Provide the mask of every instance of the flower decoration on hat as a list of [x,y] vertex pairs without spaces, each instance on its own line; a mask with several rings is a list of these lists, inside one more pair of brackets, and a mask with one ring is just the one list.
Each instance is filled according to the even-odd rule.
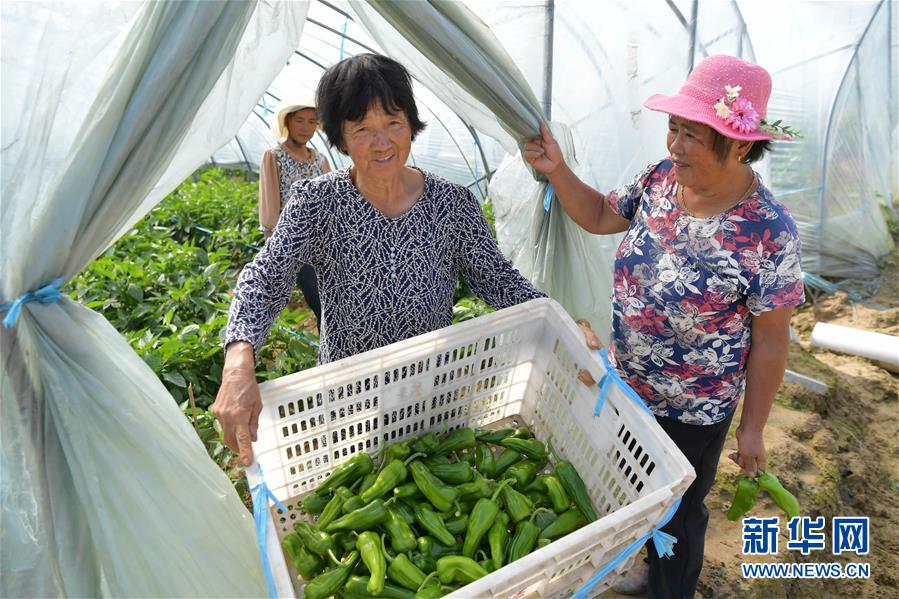
[[740,96],[741,86],[737,85],[725,85],[725,93],[714,106],[717,117],[723,120],[729,126],[736,131],[745,134],[755,131],[762,131],[770,135],[775,139],[788,141],[801,136],[799,132],[786,125],[780,120],[770,124],[760,117],[750,100]]

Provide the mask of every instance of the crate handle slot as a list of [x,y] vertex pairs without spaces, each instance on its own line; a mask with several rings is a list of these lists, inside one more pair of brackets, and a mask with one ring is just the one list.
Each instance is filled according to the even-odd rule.
[[606,371],[599,383],[599,394],[594,409],[594,417],[599,417],[603,407],[610,387],[612,383],[616,384],[621,390],[651,416],[655,418],[653,413],[635,391],[622,379],[611,365],[608,359],[608,352],[606,347],[602,347],[598,352]]
[[250,469],[255,468],[260,482],[251,488],[251,495],[253,506],[253,513],[258,545],[260,552],[264,575],[269,599],[277,599],[278,596],[271,570],[266,550],[266,533],[269,521],[268,499],[270,499],[285,515],[288,510],[272,493],[265,482],[262,469],[257,461]]
[[573,595],[571,599],[583,599],[597,583],[642,547],[651,537],[658,557],[670,557],[674,555],[674,546],[677,542],[677,538],[660,530],[672,519],[682,501],[679,496],[659,524],[650,532],[627,547],[601,569],[580,589]]

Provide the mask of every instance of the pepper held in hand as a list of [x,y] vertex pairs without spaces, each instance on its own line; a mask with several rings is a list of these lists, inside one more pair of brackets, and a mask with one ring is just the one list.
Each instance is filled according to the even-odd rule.
[[753,507],[759,491],[759,482],[753,477],[744,476],[739,479],[736,492],[730,508],[727,513],[728,520],[735,521],[742,517]]
[[776,476],[766,471],[759,470],[758,478],[760,488],[768,492],[769,495],[784,512],[788,519],[800,516],[800,506],[795,496],[783,487]]

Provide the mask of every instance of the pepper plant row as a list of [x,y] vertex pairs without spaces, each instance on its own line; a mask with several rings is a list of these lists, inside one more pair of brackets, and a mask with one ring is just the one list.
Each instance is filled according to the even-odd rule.
[[561,460],[549,443],[556,464],[546,472],[549,458],[546,445],[524,428],[489,430],[460,428],[441,437],[430,431],[413,440],[392,443],[382,450],[379,465],[363,451],[343,463],[303,502],[303,511],[317,516],[314,522],[300,521],[282,541],[282,548],[306,583],[305,597],[315,599],[337,596],[346,599],[385,597],[396,599],[425,599],[443,596],[537,550],[597,519],[596,513],[581,477],[570,462]]

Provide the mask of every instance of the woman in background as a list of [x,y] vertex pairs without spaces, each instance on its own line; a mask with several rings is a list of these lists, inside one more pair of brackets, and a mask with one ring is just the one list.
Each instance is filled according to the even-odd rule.
[[[266,240],[272,235],[283,208],[288,201],[290,186],[298,180],[315,178],[331,171],[328,160],[308,144],[318,128],[319,124],[315,100],[311,97],[286,102],[278,111],[271,130],[280,143],[274,148],[268,149],[263,155],[260,166],[259,195],[259,214],[260,228]],[[315,314],[317,327],[321,321],[321,309],[315,269],[309,264],[301,266],[297,276],[297,283],[309,307]]]

